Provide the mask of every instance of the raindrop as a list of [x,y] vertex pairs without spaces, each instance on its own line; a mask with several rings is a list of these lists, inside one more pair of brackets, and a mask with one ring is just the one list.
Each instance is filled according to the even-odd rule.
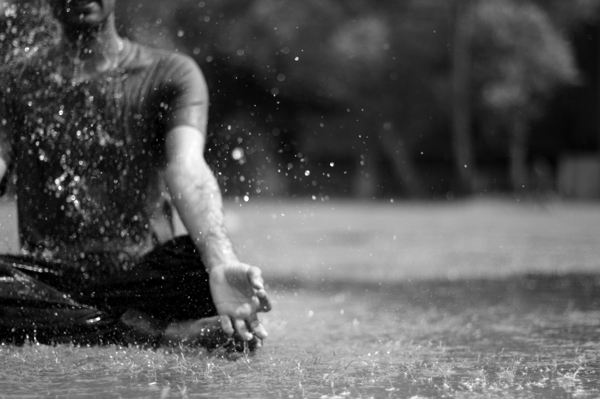
[[241,147],[237,147],[233,149],[231,155],[234,160],[238,161],[244,157],[244,149]]

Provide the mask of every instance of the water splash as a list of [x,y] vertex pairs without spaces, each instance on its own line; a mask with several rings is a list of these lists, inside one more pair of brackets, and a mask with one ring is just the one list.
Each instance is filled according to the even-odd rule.
[[52,18],[49,8],[45,1],[40,0],[20,1],[6,1],[0,2],[0,53],[2,56],[3,66],[13,61],[32,54],[41,48],[46,47],[58,39],[58,27]]
[[[82,75],[83,63],[78,58],[66,69],[55,49],[59,31],[45,2],[5,3],[2,16],[0,42],[5,62],[2,75],[4,94],[3,122],[10,125],[14,169],[13,182],[25,175],[17,186],[21,240],[26,250],[42,256],[48,256],[48,248],[62,257],[78,256],[74,248],[100,247],[110,242],[122,247],[137,248],[141,251],[150,244],[148,234],[152,210],[147,207],[147,197],[160,198],[162,194],[147,170],[156,170],[150,137],[141,137],[148,115],[141,115],[128,108],[124,87],[129,75],[116,64],[103,73],[102,78],[90,80],[75,78]],[[45,248],[40,255],[37,248]]]

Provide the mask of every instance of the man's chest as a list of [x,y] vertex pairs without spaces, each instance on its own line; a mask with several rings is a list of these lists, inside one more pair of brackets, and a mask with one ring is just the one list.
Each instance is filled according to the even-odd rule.
[[[91,156],[117,159],[132,151],[145,151],[145,145],[149,138],[141,133],[148,131],[147,126],[156,124],[152,121],[156,99],[153,91],[142,93],[140,81],[142,77],[133,77],[123,74],[105,77],[85,82],[73,83],[53,73],[46,73],[23,79],[18,92],[13,96],[14,122],[16,126],[16,145],[30,152],[34,149],[52,156],[57,153],[77,158]],[[45,156],[40,154],[39,159],[43,160]]]

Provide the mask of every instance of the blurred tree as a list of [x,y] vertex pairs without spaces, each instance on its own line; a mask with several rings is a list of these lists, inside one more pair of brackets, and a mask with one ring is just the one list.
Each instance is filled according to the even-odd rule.
[[[414,147],[432,128],[434,117],[441,113],[436,84],[439,66],[445,57],[444,31],[429,13],[432,7],[439,7],[432,1],[409,2],[381,1],[376,2],[335,0],[294,2],[275,0],[254,0],[241,4],[215,0],[200,2],[202,13],[194,12],[198,4],[190,2],[179,12],[178,23],[183,26],[201,25],[203,46],[198,51],[225,62],[229,67],[242,72],[276,100],[271,113],[286,114],[297,127],[296,140],[300,149],[309,148],[313,156],[326,158],[327,154],[344,153],[354,157],[358,169],[356,186],[362,195],[373,196],[378,189],[378,170],[374,165],[384,158],[390,161],[398,181],[410,195],[422,196],[424,191],[413,160]],[[255,92],[254,104],[258,105],[266,100]],[[283,110],[285,101],[292,109]],[[446,15],[432,14],[443,20]]]
[[474,177],[476,173],[475,155],[473,151],[472,136],[471,66],[472,62],[471,45],[474,15],[472,6],[473,0],[454,0],[453,26],[452,69],[452,131],[453,137],[454,163],[458,177],[460,191],[470,194],[474,187]]
[[577,83],[577,72],[570,43],[561,36],[543,9],[531,3],[508,0],[481,0],[476,4],[473,37],[473,48],[476,66],[473,74],[476,97],[489,112],[479,114],[485,118],[496,118],[504,125],[509,134],[510,173],[513,189],[519,190],[527,186],[528,170],[526,166],[528,125],[531,119],[539,115],[544,101],[549,97],[558,86]]
[[[255,192],[261,184],[279,188],[279,192],[285,192],[282,181],[266,184],[260,175],[292,178],[297,187],[312,189],[324,186],[309,171],[316,163],[333,164],[351,157],[355,178],[354,191],[368,197],[382,192],[381,164],[391,165],[396,185],[412,196],[428,195],[417,160],[432,152],[436,158],[453,158],[462,188],[472,189],[477,153],[471,141],[473,121],[490,121],[483,124],[503,126],[512,133],[511,160],[515,186],[523,186],[525,143],[528,122],[541,113],[543,103],[558,86],[574,82],[576,75],[571,48],[558,29],[571,29],[592,12],[600,0],[574,0],[567,5],[563,0],[402,0],[307,0],[300,2],[281,0],[181,0],[174,4],[156,1],[138,2],[123,0],[118,3],[125,33],[151,45],[178,48],[194,57],[204,70],[211,90],[211,139],[209,148],[218,168],[232,168],[236,171],[228,183],[241,186],[241,193]],[[247,178],[238,166],[241,162],[255,170],[258,179]]]
[[600,0],[572,0],[568,1],[560,0],[526,0],[532,1],[539,7],[545,10],[556,26],[562,29],[576,29],[584,22],[594,21],[598,19],[598,11],[600,7]]

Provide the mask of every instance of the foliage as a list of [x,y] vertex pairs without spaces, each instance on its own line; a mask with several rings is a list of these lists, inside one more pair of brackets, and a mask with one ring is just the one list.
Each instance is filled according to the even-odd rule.
[[481,97],[488,107],[505,115],[516,112],[532,115],[540,111],[540,100],[547,98],[560,84],[573,84],[577,82],[577,71],[571,46],[559,33],[545,12],[536,5],[502,0],[483,0],[477,4],[474,34],[474,44],[477,68],[477,87],[481,88]]
[[[371,180],[371,192],[385,178],[371,165],[385,162],[396,167],[395,191],[420,179],[419,170],[412,163],[425,154],[437,162],[450,159],[451,140],[448,127],[451,105],[451,60],[454,2],[426,1],[309,0],[301,2],[281,0],[249,0],[241,3],[230,0],[183,0],[174,5],[163,3],[141,5],[127,0],[123,0],[121,7],[130,20],[123,20],[129,32],[139,40],[166,47],[174,47],[194,56],[205,72],[211,91],[211,129],[213,136],[209,155],[215,167],[228,177],[229,194],[271,193],[299,189],[323,193],[336,184],[329,169],[321,178],[305,177],[306,171],[318,169],[320,164],[355,164],[338,172]],[[479,0],[475,3],[473,98],[476,119],[491,120],[513,115],[515,110],[529,118],[543,113],[544,102],[562,85],[575,83],[577,75],[571,46],[559,29],[571,29],[594,15],[598,0],[579,0],[569,8],[561,1],[514,0],[508,1]],[[344,192],[354,191],[347,181]],[[415,186],[408,193],[421,191]]]
[[560,33],[557,27],[542,8],[532,3],[512,0],[480,0],[474,7],[473,48],[475,65],[474,82],[476,104],[480,103],[484,109],[491,112],[479,112],[477,117],[489,126],[491,121],[497,120],[508,137],[508,154],[510,158],[510,169],[511,183],[514,190],[528,189],[527,144],[529,124],[533,118],[541,114],[546,101],[560,86],[578,84],[578,73],[571,44]]
[[[286,0],[182,0],[175,2],[119,0],[117,14],[121,33],[144,43],[187,53],[196,59],[206,75],[211,93],[209,159],[219,172],[228,194],[241,195],[306,191],[323,194],[339,180],[344,193],[353,192],[351,176],[371,181],[371,194],[411,192],[408,181],[419,181],[423,174],[418,161],[448,164],[453,155],[450,125],[452,102],[452,59],[456,1],[410,0],[400,2],[389,0],[307,0],[302,2]],[[578,73],[569,32],[597,18],[600,0],[474,0],[472,99],[475,120],[485,125],[515,114],[515,109],[527,119],[543,115],[545,102],[563,85],[577,83]],[[305,175],[332,163],[346,166],[338,168]],[[451,189],[444,179],[434,190]],[[397,173],[391,182],[388,177],[391,168]]]
[[[583,23],[592,23],[598,20],[600,5],[600,0],[572,0],[568,1],[560,0],[533,0],[534,3],[545,10],[556,25],[561,28],[566,28],[575,29]],[[521,2],[532,0],[520,0]]]

